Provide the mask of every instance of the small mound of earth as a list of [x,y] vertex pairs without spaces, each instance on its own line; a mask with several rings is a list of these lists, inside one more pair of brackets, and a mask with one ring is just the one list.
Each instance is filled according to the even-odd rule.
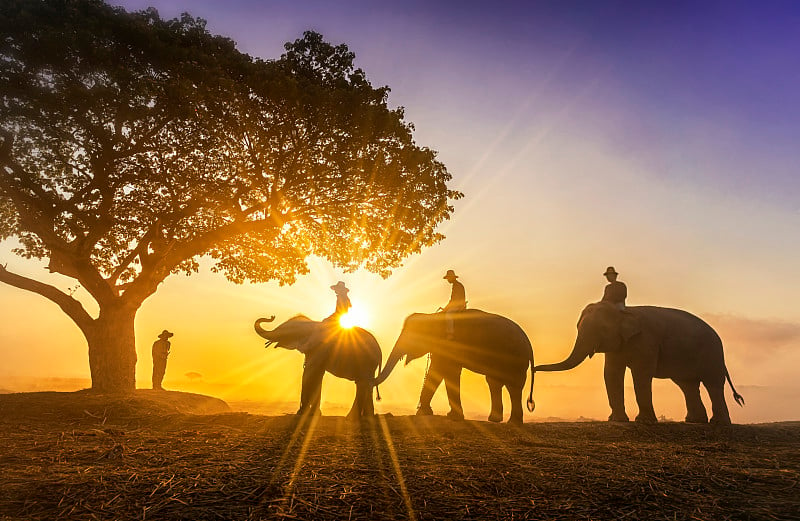
[[109,419],[120,420],[176,414],[216,414],[230,412],[228,404],[220,399],[200,394],[172,391],[161,391],[140,389],[130,394],[101,394],[86,390],[74,392],[35,392],[6,394],[0,395],[0,418],[7,421],[25,419],[62,421],[92,417],[104,420]]

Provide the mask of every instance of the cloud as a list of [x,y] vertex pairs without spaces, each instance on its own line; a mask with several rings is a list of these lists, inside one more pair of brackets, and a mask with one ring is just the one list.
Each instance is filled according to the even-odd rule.
[[800,323],[773,320],[753,319],[731,315],[715,314],[705,314],[704,318],[716,329],[726,345],[733,344],[753,350],[757,350],[763,353],[772,353],[783,350],[794,344],[800,344]]

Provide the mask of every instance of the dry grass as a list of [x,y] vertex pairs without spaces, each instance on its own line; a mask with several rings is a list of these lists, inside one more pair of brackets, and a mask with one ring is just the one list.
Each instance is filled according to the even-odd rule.
[[258,416],[240,412],[199,416],[175,411],[175,407],[144,400],[109,400],[82,395],[34,393],[0,396],[0,519],[470,519],[800,519],[800,423],[714,427],[666,423],[650,426],[597,423],[533,423],[520,428],[479,422],[452,422],[442,417],[379,417],[374,421],[353,424],[340,417],[307,418]]

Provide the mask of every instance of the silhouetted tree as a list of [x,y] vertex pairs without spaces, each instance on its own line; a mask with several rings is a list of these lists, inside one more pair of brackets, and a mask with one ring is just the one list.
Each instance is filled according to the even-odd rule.
[[234,282],[275,280],[288,284],[307,271],[306,256],[316,254],[347,270],[362,266],[386,276],[403,258],[444,238],[434,228],[453,213],[450,201],[462,195],[447,188],[450,175],[431,149],[416,145],[402,109],[387,108],[388,87],[372,88],[345,45],[333,46],[311,31],[290,45],[279,60],[257,60],[237,51],[233,41],[207,32],[204,21],[185,14],[178,20],[162,20],[154,9],[131,13],[96,0],[3,0],[0,17],[0,240],[15,238],[20,244],[13,252],[24,257],[49,260],[48,270],[74,278],[99,305],[99,314],[93,318],[76,298],[56,287],[0,268],[0,281],[39,294],[57,303],[87,338],[93,389],[104,391],[131,391],[135,386],[134,314],[169,274],[197,272],[199,257],[208,256],[215,269]]

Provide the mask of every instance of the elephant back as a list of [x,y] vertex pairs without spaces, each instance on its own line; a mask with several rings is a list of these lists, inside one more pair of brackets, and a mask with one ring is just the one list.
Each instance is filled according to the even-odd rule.
[[634,306],[626,308],[626,311],[637,316],[642,320],[646,321],[654,328],[663,334],[667,336],[671,333],[676,333],[691,332],[691,334],[700,336],[707,340],[719,339],[715,330],[707,323],[699,317],[689,312],[679,309],[654,306]]
[[370,332],[358,327],[347,329],[339,329],[335,336],[329,340],[327,348],[329,355],[327,366],[327,370],[336,376],[351,380],[360,380],[374,377],[377,368],[382,358],[381,350],[377,341]]
[[713,377],[722,380],[726,374],[722,341],[714,329],[702,319],[684,310],[652,306],[627,307],[627,311],[636,315],[641,320],[643,329],[649,337],[656,340],[659,347],[656,378],[664,378],[679,374],[693,378]]
[[[503,357],[519,358],[526,360],[532,359],[532,346],[527,336],[519,325],[506,317],[476,309],[469,309],[450,314],[453,319],[453,334],[456,347],[449,349],[451,356],[459,357],[459,345],[463,348],[465,359],[470,359],[476,356],[485,356],[490,358]],[[433,344],[440,343],[446,335],[446,321],[448,317],[445,313],[436,313],[432,314],[418,314],[410,316],[404,328],[404,333],[412,333]],[[465,360],[466,364],[474,360]]]

